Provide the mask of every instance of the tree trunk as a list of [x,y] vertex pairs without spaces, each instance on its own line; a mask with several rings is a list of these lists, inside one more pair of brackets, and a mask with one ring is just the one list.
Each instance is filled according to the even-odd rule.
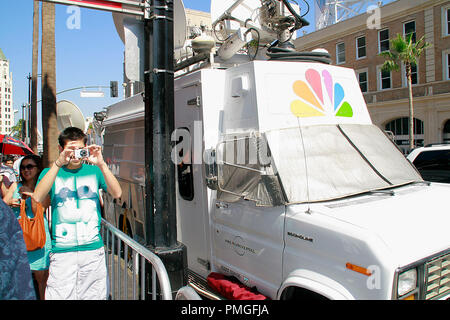
[[43,163],[44,167],[48,167],[50,163],[56,160],[59,155],[57,144],[58,132],[56,116],[56,72],[55,67],[56,63],[55,58],[55,8],[53,3],[42,2],[42,34],[41,57],[41,68],[42,76],[41,80],[42,98],[42,118],[43,140]]
[[409,143],[410,151],[415,147],[414,134],[414,113],[413,102],[412,83],[411,70],[411,66],[410,64],[406,64],[406,74],[408,86],[409,102]]
[[40,1],[34,0],[33,7],[33,34],[32,57],[32,67],[31,90],[31,95],[30,118],[30,148],[37,154],[38,149],[37,108],[37,77],[38,71],[39,31],[39,9]]

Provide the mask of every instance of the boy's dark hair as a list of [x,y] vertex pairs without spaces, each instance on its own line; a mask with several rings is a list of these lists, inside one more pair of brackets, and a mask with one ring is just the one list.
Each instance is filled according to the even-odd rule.
[[85,145],[87,142],[87,137],[85,133],[80,129],[76,127],[67,127],[67,128],[63,130],[60,134],[58,138],[59,145],[63,148],[68,141],[74,141],[82,139]]

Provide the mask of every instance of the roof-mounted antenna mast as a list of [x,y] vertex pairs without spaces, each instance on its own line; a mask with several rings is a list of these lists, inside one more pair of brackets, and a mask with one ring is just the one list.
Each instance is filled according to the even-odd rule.
[[211,5],[211,10],[212,26],[217,38],[223,42],[218,54],[223,60],[228,60],[243,47],[252,41],[256,41],[258,46],[265,46],[277,40],[277,46],[282,47],[293,47],[293,41],[296,36],[296,31],[305,26],[309,25],[309,22],[304,19],[305,14],[310,10],[307,2],[303,0],[303,4],[307,9],[306,13],[302,15],[300,12],[300,6],[296,1],[290,0],[212,0]]
[[316,29],[319,30],[327,27],[360,14],[366,13],[369,6],[374,5],[379,7],[382,5],[382,1],[376,0],[315,0]]

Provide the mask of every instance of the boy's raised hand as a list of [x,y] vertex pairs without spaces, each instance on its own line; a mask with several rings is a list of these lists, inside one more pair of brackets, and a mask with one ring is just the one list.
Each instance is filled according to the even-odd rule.
[[90,163],[99,166],[97,165],[102,165],[104,162],[102,153],[102,149],[100,146],[96,145],[91,145],[87,147],[89,150],[89,156],[87,159]]
[[73,159],[74,154],[74,150],[78,148],[77,147],[76,142],[72,141],[71,141],[67,143],[63,151],[62,150],[58,158],[58,161],[60,165],[67,165],[70,161],[72,157]]

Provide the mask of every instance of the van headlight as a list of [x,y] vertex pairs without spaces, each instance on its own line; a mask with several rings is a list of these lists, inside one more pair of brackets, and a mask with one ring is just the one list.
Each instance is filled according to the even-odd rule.
[[397,288],[398,297],[400,297],[416,289],[417,285],[417,269],[414,268],[404,272],[399,275]]

